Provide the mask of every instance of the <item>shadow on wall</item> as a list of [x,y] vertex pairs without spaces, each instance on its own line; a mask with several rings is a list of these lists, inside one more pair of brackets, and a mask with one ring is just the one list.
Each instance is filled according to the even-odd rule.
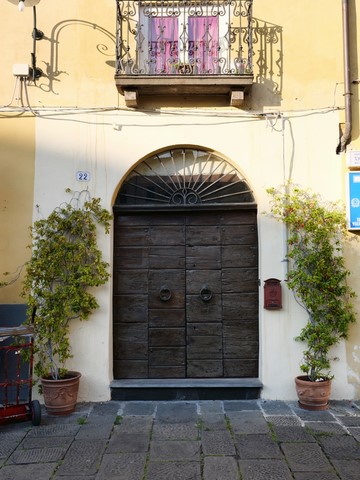
[[[87,27],[102,33],[104,36],[104,42],[106,41],[109,43],[96,44],[94,48],[94,52],[106,57],[105,63],[107,67],[110,66],[115,66],[115,47],[116,41],[115,35],[97,24],[82,20],[76,19],[67,19],[55,25],[51,32],[51,36],[49,37],[44,36],[44,39],[50,41],[51,45],[51,49],[49,62],[43,62],[46,66],[46,70],[45,75],[38,82],[39,87],[44,91],[57,95],[55,88],[55,82],[61,81],[60,77],[63,75],[70,75],[66,70],[60,70],[60,51],[59,47],[60,43],[60,37],[64,29],[75,25]],[[109,57],[114,59],[114,60],[108,60]],[[63,58],[66,58],[65,53]],[[47,83],[44,82],[48,79]]]
[[[273,106],[280,105],[282,99],[283,77],[283,27],[253,17],[253,45],[254,55],[253,62],[255,79],[254,77],[253,93],[245,104],[251,103],[251,96],[260,97],[267,106]],[[50,37],[43,37],[51,43],[50,60],[42,62],[46,65],[45,75],[38,81],[38,86],[45,92],[56,94],[55,83],[61,81],[61,76],[70,74],[65,70],[61,69],[60,37],[64,29],[74,26],[83,26],[101,32],[104,36],[104,43],[94,45],[94,52],[99,54],[105,58],[105,64],[107,68],[115,68],[116,42],[115,34],[97,24],[78,19],[69,19],[61,21],[53,27]],[[245,108],[251,106],[243,104]]]
[[255,18],[253,20],[253,42],[254,58],[253,62],[255,78],[254,77],[253,93],[260,97],[267,106],[273,106],[280,105],[282,99],[283,79],[283,27]]

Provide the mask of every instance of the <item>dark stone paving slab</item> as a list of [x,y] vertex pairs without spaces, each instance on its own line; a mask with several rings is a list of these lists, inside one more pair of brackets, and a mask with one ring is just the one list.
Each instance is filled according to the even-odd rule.
[[324,434],[341,435],[345,435],[348,433],[343,426],[338,423],[334,422],[305,422],[305,426],[308,431],[314,435],[317,436]]
[[[330,458],[335,459],[353,459],[355,460],[360,459],[360,445],[353,437],[349,436],[332,436],[330,437],[320,437],[319,442],[322,446],[325,452]],[[360,470],[359,472],[359,478],[360,476]]]
[[344,425],[348,427],[360,427],[360,416],[337,416],[338,420]]
[[65,436],[71,436],[76,435],[80,428],[80,425],[74,424],[56,424],[54,425],[41,425],[37,427],[32,428],[30,432],[28,433],[27,438],[38,437],[49,437],[56,436],[54,437]]
[[228,428],[227,422],[225,417],[224,414],[203,414],[200,418],[201,423],[204,430],[227,430]]
[[310,411],[303,409],[295,405],[296,404],[291,407],[293,411],[301,420],[306,421],[313,421],[330,422],[334,422],[334,417],[329,410],[321,411]]
[[112,436],[107,446],[106,453],[145,453],[148,451],[150,438],[149,434],[133,433],[128,433],[118,432]]
[[204,455],[224,455],[235,456],[236,452],[233,439],[228,431],[215,432],[203,431],[201,437],[202,442],[202,447]]
[[259,412],[253,411],[243,411],[241,412],[228,412],[227,415],[232,429],[235,433],[246,434],[264,434],[269,432],[269,427],[263,416],[259,410]]
[[166,442],[152,441],[150,449],[150,459],[153,461],[177,461],[175,460],[184,461],[184,460],[191,461],[200,461],[200,442],[196,441],[170,441]]
[[[0,461],[3,460],[3,461],[8,458],[17,447],[18,446],[18,442],[11,441],[9,442],[4,442],[0,440]],[[0,434],[1,436],[1,432]]]
[[65,456],[63,461],[60,466],[58,471],[58,475],[94,475],[97,471],[100,461],[106,445],[106,442],[102,440],[75,440],[72,444]]
[[146,480],[201,480],[201,470],[199,462],[150,462],[148,466]]
[[295,472],[294,477],[295,480],[339,480],[339,478],[336,474],[335,472]]
[[154,415],[156,408],[156,403],[152,402],[131,402],[126,404],[123,410],[123,415]]
[[8,425],[4,425],[6,426],[1,426],[0,435],[0,466],[4,464],[9,456],[15,451],[19,444],[25,437],[27,433],[27,430],[25,426],[21,429],[20,429],[15,425],[13,429]]
[[199,437],[199,428],[196,424],[192,423],[179,423],[173,424],[155,423],[153,427],[152,436],[153,440],[197,440]]
[[237,401],[224,401],[224,406],[225,412],[230,412],[251,411],[260,411],[260,407],[257,400],[239,400]]
[[359,443],[360,441],[360,427],[349,427],[348,430],[350,435],[352,435]]
[[54,425],[58,424],[62,425],[67,424],[77,424],[80,418],[89,416],[93,408],[92,404],[87,403],[85,404],[78,404],[75,412],[69,415],[65,416],[50,415],[46,412],[45,408],[42,409],[41,426],[50,425]]
[[146,461],[146,454],[127,454],[123,455],[113,454],[105,454],[102,461],[101,466],[95,480],[142,480],[143,478]]
[[199,401],[200,410],[200,414],[202,415],[206,415],[208,414],[213,415],[220,414],[224,414],[224,409],[223,402],[221,401],[201,401],[200,403]]
[[203,476],[204,480],[239,480],[239,472],[238,465],[235,459],[231,456],[223,457],[215,456],[217,457],[205,457],[204,462],[204,474]]
[[56,463],[39,463],[41,464],[12,465],[3,467],[0,471],[0,480],[27,480],[31,479],[38,480],[50,480],[54,471],[58,468]]
[[57,480],[96,480],[96,477],[92,475],[90,476],[74,476],[70,475],[72,476],[55,476],[54,478]]
[[26,437],[23,441],[19,447],[23,449],[46,448],[60,447],[67,450],[75,438],[72,437],[59,436],[61,437]]
[[27,425],[23,423],[23,428],[20,429],[16,424],[12,429],[11,426],[2,426],[0,432],[1,432],[0,439],[0,444],[8,442],[21,442],[21,441],[28,433]]
[[163,423],[185,423],[193,421],[195,423],[198,417],[197,412],[197,407],[196,403],[172,402],[167,403],[160,403],[157,408],[156,421]]
[[266,415],[294,415],[293,411],[290,408],[285,402],[281,401],[275,401],[265,402],[265,401],[261,403],[261,407]]
[[240,459],[275,459],[282,458],[281,452],[276,442],[271,439],[270,435],[236,435],[236,442],[238,453]]
[[107,416],[105,415],[113,416],[117,417],[116,416],[121,407],[121,403],[120,402],[112,401],[108,401],[110,402],[105,402],[95,403],[92,408],[90,412],[91,412],[91,416]]
[[271,425],[288,426],[299,426],[303,425],[299,418],[294,415],[290,416],[291,415],[268,415],[270,416],[265,416],[265,418],[267,422],[273,424]]
[[288,468],[284,460],[271,459],[269,460],[240,460],[239,464],[242,476],[242,480],[292,480],[292,477]]
[[290,468],[294,472],[312,472],[331,471],[331,465],[318,444],[313,443],[309,444],[305,443],[299,443],[295,444],[287,443],[282,444],[282,449],[285,455]]
[[[114,422],[113,417],[110,422],[109,416],[105,418],[102,418],[102,422],[94,422],[93,418],[87,423],[81,426],[76,436],[76,440],[83,439],[109,439],[111,433],[114,427]],[[98,417],[99,419],[102,417]]]
[[360,459],[356,460],[334,460],[333,463],[342,480],[359,480],[360,474]]
[[9,458],[5,464],[26,464],[49,463],[56,462],[60,461],[63,457],[66,451],[65,449],[58,447],[48,448],[26,449],[17,449]]
[[153,420],[152,416],[131,416],[125,417],[121,420],[120,424],[114,427],[114,432],[118,430],[119,431],[130,433],[139,433],[150,432],[153,424]]
[[359,415],[360,417],[360,410],[354,403],[354,402],[344,400],[338,401],[334,401],[333,399],[330,403],[330,411],[335,415]]
[[272,428],[277,441],[282,442],[290,442],[294,443],[299,442],[316,442],[315,438],[306,431],[303,427],[299,426],[280,426],[275,425]]
[[300,409],[295,402],[247,400],[219,401],[136,402],[106,402],[98,404],[80,404],[75,413],[67,417],[51,417],[45,413],[40,427],[32,427],[29,421],[3,426],[0,431],[0,480],[62,480],[240,480],[347,480],[360,479],[360,408],[352,402],[332,402],[330,410],[323,412],[310,412]]

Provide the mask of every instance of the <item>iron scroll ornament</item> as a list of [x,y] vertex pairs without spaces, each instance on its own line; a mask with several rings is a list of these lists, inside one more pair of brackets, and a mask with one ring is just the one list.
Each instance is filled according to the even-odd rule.
[[207,284],[205,284],[200,291],[200,298],[205,302],[209,302],[212,298],[213,294],[210,288]]
[[164,302],[166,302],[170,300],[172,296],[172,293],[170,289],[165,285],[163,285],[160,289],[159,296],[160,300]]

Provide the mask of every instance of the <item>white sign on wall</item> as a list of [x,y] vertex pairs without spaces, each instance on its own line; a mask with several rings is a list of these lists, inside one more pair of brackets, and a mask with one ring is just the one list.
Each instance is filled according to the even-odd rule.
[[359,167],[360,169],[360,151],[355,150],[351,150],[347,152],[347,166],[350,167]]
[[80,182],[86,182],[90,181],[91,176],[89,171],[77,171],[76,174],[76,180]]

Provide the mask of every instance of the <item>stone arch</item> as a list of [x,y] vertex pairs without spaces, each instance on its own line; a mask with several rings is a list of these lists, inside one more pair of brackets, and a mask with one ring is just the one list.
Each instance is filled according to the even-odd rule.
[[115,207],[119,206],[123,208],[130,207],[162,208],[181,207],[210,207],[218,205],[255,204],[254,195],[246,179],[236,167],[213,151],[191,147],[175,147],[152,154],[136,165],[126,176],[119,190],[115,200]]

